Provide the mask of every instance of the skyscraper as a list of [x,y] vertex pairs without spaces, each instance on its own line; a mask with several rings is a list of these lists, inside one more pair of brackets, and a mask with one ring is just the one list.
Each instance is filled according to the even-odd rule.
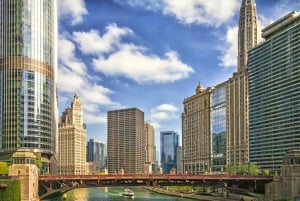
[[58,150],[58,171],[59,175],[84,175],[86,172],[86,131],[85,127],[83,123],[83,107],[78,95],[79,94],[75,94],[74,98],[69,109],[68,107],[63,113],[60,119],[59,126],[59,135],[58,141],[59,145]]
[[41,154],[43,164],[46,170],[56,150],[57,121],[56,68],[56,26],[57,22],[56,11],[56,0],[40,1],[42,0],[6,0],[0,2],[0,109],[0,160],[9,160],[13,152],[22,147],[25,147]]
[[257,19],[256,9],[256,5],[254,0],[242,0],[242,3],[240,9],[239,25],[238,32],[238,55],[237,59],[238,63],[237,64],[238,70],[242,70],[246,68],[247,66],[248,54],[248,50],[257,45],[258,44]]
[[254,0],[243,0],[241,4],[238,33],[238,55],[237,64],[238,70],[227,82],[226,96],[227,112],[226,122],[227,158],[227,166],[236,166],[242,164],[247,164],[249,161],[249,131],[248,124],[249,126],[248,113],[248,73],[247,66],[248,50],[257,45],[258,36],[257,35],[257,26],[256,5]]
[[211,171],[214,172],[221,172],[226,169],[226,83],[222,83],[214,87],[212,87],[211,94],[211,102],[210,100],[211,106],[211,115],[210,113],[211,119]]
[[144,173],[144,166],[146,158],[145,143],[144,117],[144,113],[140,110],[136,108],[128,108],[130,109],[125,109],[110,111],[107,112],[107,143],[108,165],[108,173],[117,173],[122,170],[126,173]]
[[166,174],[170,174],[170,170],[173,168],[177,169],[177,165],[176,163],[177,159],[176,152],[177,154],[177,149],[179,144],[178,139],[178,133],[177,133],[173,131],[163,131],[161,132],[160,133],[160,141],[161,145],[160,149],[161,153],[161,166],[163,169],[163,173]]
[[145,140],[146,158],[146,162],[150,162],[151,164],[155,164],[156,162],[156,154],[155,137],[155,132],[153,126],[146,122],[145,123]]
[[182,157],[184,172],[191,173],[200,173],[209,172],[211,168],[211,136],[210,107],[210,101],[211,87],[205,90],[200,82],[196,89],[196,94],[190,97],[184,99],[184,111],[182,115]]
[[300,16],[297,12],[292,12],[273,23],[262,30],[262,35],[265,39],[265,41],[249,51],[249,60],[248,64],[249,74],[249,121],[250,161],[255,162],[263,169],[269,169],[271,173],[279,172],[286,152],[292,149],[300,149],[300,124],[299,120],[300,110],[300,44]]
[[101,142],[98,142],[93,139],[90,139],[87,144],[87,162],[94,162],[97,166],[97,170],[102,170],[100,169],[106,168],[107,164],[107,149],[105,144]]

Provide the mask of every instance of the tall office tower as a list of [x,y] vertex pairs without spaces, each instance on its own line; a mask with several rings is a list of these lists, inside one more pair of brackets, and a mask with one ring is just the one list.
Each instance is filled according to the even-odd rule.
[[97,167],[96,169],[100,171],[102,169],[106,168],[107,164],[106,162],[107,160],[107,149],[105,144],[101,142],[98,142],[93,139],[90,139],[87,144],[87,162],[93,162],[95,163]]
[[210,100],[211,106],[211,115],[210,113],[211,119],[211,171],[214,172],[224,172],[222,171],[226,169],[226,83],[224,82],[212,88]]
[[58,171],[59,175],[84,175],[86,172],[86,130],[85,126],[83,122],[83,107],[78,95],[76,93],[70,107],[63,112],[58,126],[59,128],[58,145],[59,143],[58,152]]
[[14,152],[21,147],[25,147],[41,154],[43,166],[46,168],[42,170],[48,171],[50,163],[56,151],[57,131],[57,106],[56,83],[56,70],[57,66],[56,51],[56,26],[57,22],[56,11],[56,0],[41,1],[41,0],[6,0],[0,2],[0,109],[0,160],[8,161]]
[[155,132],[153,126],[146,122],[145,123],[145,140],[146,158],[146,162],[150,162],[151,164],[155,164],[156,162],[156,154],[155,137]]
[[250,161],[255,162],[263,169],[269,169],[271,173],[279,172],[285,153],[292,149],[300,149],[300,125],[299,121],[300,109],[300,42],[300,16],[297,12],[292,12],[268,26],[262,30],[262,35],[265,39],[264,42],[249,51],[249,58],[248,66],[249,72],[249,119]]
[[160,132],[160,141],[161,145],[160,149],[161,153],[161,166],[163,169],[163,173],[166,174],[170,174],[171,169],[174,168],[176,169],[177,167],[176,161],[177,159],[176,153],[178,145],[178,133],[177,133],[173,131],[162,131],[164,132]]
[[227,89],[226,93],[227,99],[226,103],[227,105],[227,123],[226,133],[227,147],[227,166],[237,166],[243,164],[247,164],[249,161],[249,131],[248,124],[249,126],[248,113],[248,86],[247,53],[249,49],[257,45],[257,26],[256,5],[254,0],[243,0],[241,5],[239,22],[238,37],[238,58],[237,60],[238,70],[227,82]]
[[128,108],[130,109],[125,109],[110,111],[108,111],[107,116],[107,143],[108,165],[108,173],[118,173],[122,170],[126,173],[144,173],[144,166],[146,158],[145,147],[145,141],[144,118],[144,113],[140,110],[136,108]]
[[182,151],[183,149],[182,157],[184,172],[189,173],[200,173],[209,172],[211,168],[210,164],[211,156],[211,146],[210,115],[210,100],[211,88],[204,90],[203,86],[199,83],[196,89],[196,94],[190,97],[184,99],[183,103],[184,105],[184,111],[182,115]]
[[238,63],[237,64],[238,70],[242,70],[246,68],[247,66],[248,50],[257,45],[258,43],[257,20],[256,9],[256,5],[254,1],[255,0],[242,0],[242,4],[241,4],[239,21],[238,38],[238,55],[237,59]]
[[177,146],[176,153],[176,166],[177,166],[176,168],[177,174],[181,174],[183,173],[183,169],[182,156],[182,146]]

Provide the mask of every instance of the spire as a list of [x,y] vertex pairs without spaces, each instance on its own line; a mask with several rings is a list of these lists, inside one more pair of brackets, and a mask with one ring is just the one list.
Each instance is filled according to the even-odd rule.
[[258,41],[257,22],[256,5],[254,0],[242,0],[242,4],[241,4],[239,21],[238,38],[238,55],[237,62],[238,70],[242,70],[246,68],[247,64],[248,57],[247,53],[250,48],[252,48],[257,45]]

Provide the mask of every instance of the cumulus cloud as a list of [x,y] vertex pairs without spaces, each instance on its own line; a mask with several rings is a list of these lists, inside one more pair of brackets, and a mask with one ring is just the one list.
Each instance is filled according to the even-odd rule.
[[74,32],[73,34],[73,38],[77,43],[79,45],[79,49],[85,54],[100,54],[107,53],[112,51],[117,47],[120,42],[121,36],[128,35],[132,34],[134,32],[128,28],[121,28],[119,27],[115,24],[111,24],[106,27],[106,33],[101,36],[98,30],[93,29],[88,32]]
[[75,55],[75,44],[66,36],[60,36],[58,44],[59,45],[58,52],[59,50],[58,58],[59,64],[58,73],[58,89],[60,97],[60,106],[66,107],[61,109],[63,110],[70,105],[74,94],[77,92],[78,93],[83,104],[85,109],[84,116],[84,121],[87,123],[106,123],[106,120],[104,120],[105,114],[99,110],[105,107],[115,107],[121,105],[112,101],[109,96],[113,93],[110,89],[98,84],[97,81],[102,79],[95,79],[95,75],[89,75],[92,73],[87,70],[86,64],[78,59]]
[[78,59],[75,55],[75,44],[68,40],[62,37],[59,37],[58,42],[58,48],[59,52],[58,57],[59,62],[63,64],[70,69],[80,75],[83,75],[86,71],[86,65]]
[[165,121],[174,119],[178,118],[178,113],[177,115],[178,108],[173,105],[169,104],[161,104],[163,105],[159,105],[152,109],[151,108],[150,114],[151,112],[151,118],[152,122],[154,122]]
[[236,27],[229,27],[227,30],[224,44],[221,48],[220,46],[221,53],[220,60],[220,65],[224,67],[236,67],[237,65],[238,46],[238,26],[234,26]]
[[127,3],[129,5],[133,7],[137,7],[156,11],[160,11],[164,14],[173,16],[181,22],[185,24],[190,24],[194,23],[199,24],[204,24],[212,26],[218,26],[221,24],[226,22],[232,18],[238,9],[240,5],[240,0],[221,1],[219,0],[187,0],[183,1],[173,0],[160,0],[156,1],[150,0],[125,0],[121,2],[121,0],[114,0],[117,2],[123,4]]
[[139,83],[162,83],[173,82],[178,80],[187,78],[190,74],[194,72],[193,68],[183,63],[180,59],[176,52],[171,50],[161,57],[147,52],[150,51],[145,47],[136,45],[132,43],[124,43],[121,38],[123,37],[134,34],[132,30],[128,28],[120,28],[115,24],[111,24],[106,27],[106,32],[101,35],[98,30],[92,30],[85,32],[74,32],[71,39],[79,46],[79,50],[84,54],[93,56],[92,63],[94,69],[112,77],[121,76],[134,80]]
[[156,55],[150,55],[144,53],[144,48],[136,46],[132,44],[123,44],[118,51],[114,52],[106,58],[102,57],[93,60],[93,64],[96,69],[108,75],[113,76],[120,75],[134,80],[139,83],[162,83],[171,82],[182,79],[186,78],[195,71],[189,66],[181,62],[177,54],[173,51],[167,52],[163,58]]
[[83,16],[87,14],[88,14],[88,12],[85,6],[85,1],[83,0],[59,0],[58,2],[57,0],[58,6],[58,13],[60,18],[66,18],[70,20],[72,25],[76,25],[81,23],[83,20]]

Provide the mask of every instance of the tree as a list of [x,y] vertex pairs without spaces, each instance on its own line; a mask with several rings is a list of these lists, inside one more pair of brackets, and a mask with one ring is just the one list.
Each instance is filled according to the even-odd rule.
[[251,163],[251,161],[248,165],[248,171],[250,175],[258,175],[262,173],[261,169],[259,167],[256,163]]
[[0,175],[8,175],[9,171],[9,167],[7,163],[5,162],[0,162]]

